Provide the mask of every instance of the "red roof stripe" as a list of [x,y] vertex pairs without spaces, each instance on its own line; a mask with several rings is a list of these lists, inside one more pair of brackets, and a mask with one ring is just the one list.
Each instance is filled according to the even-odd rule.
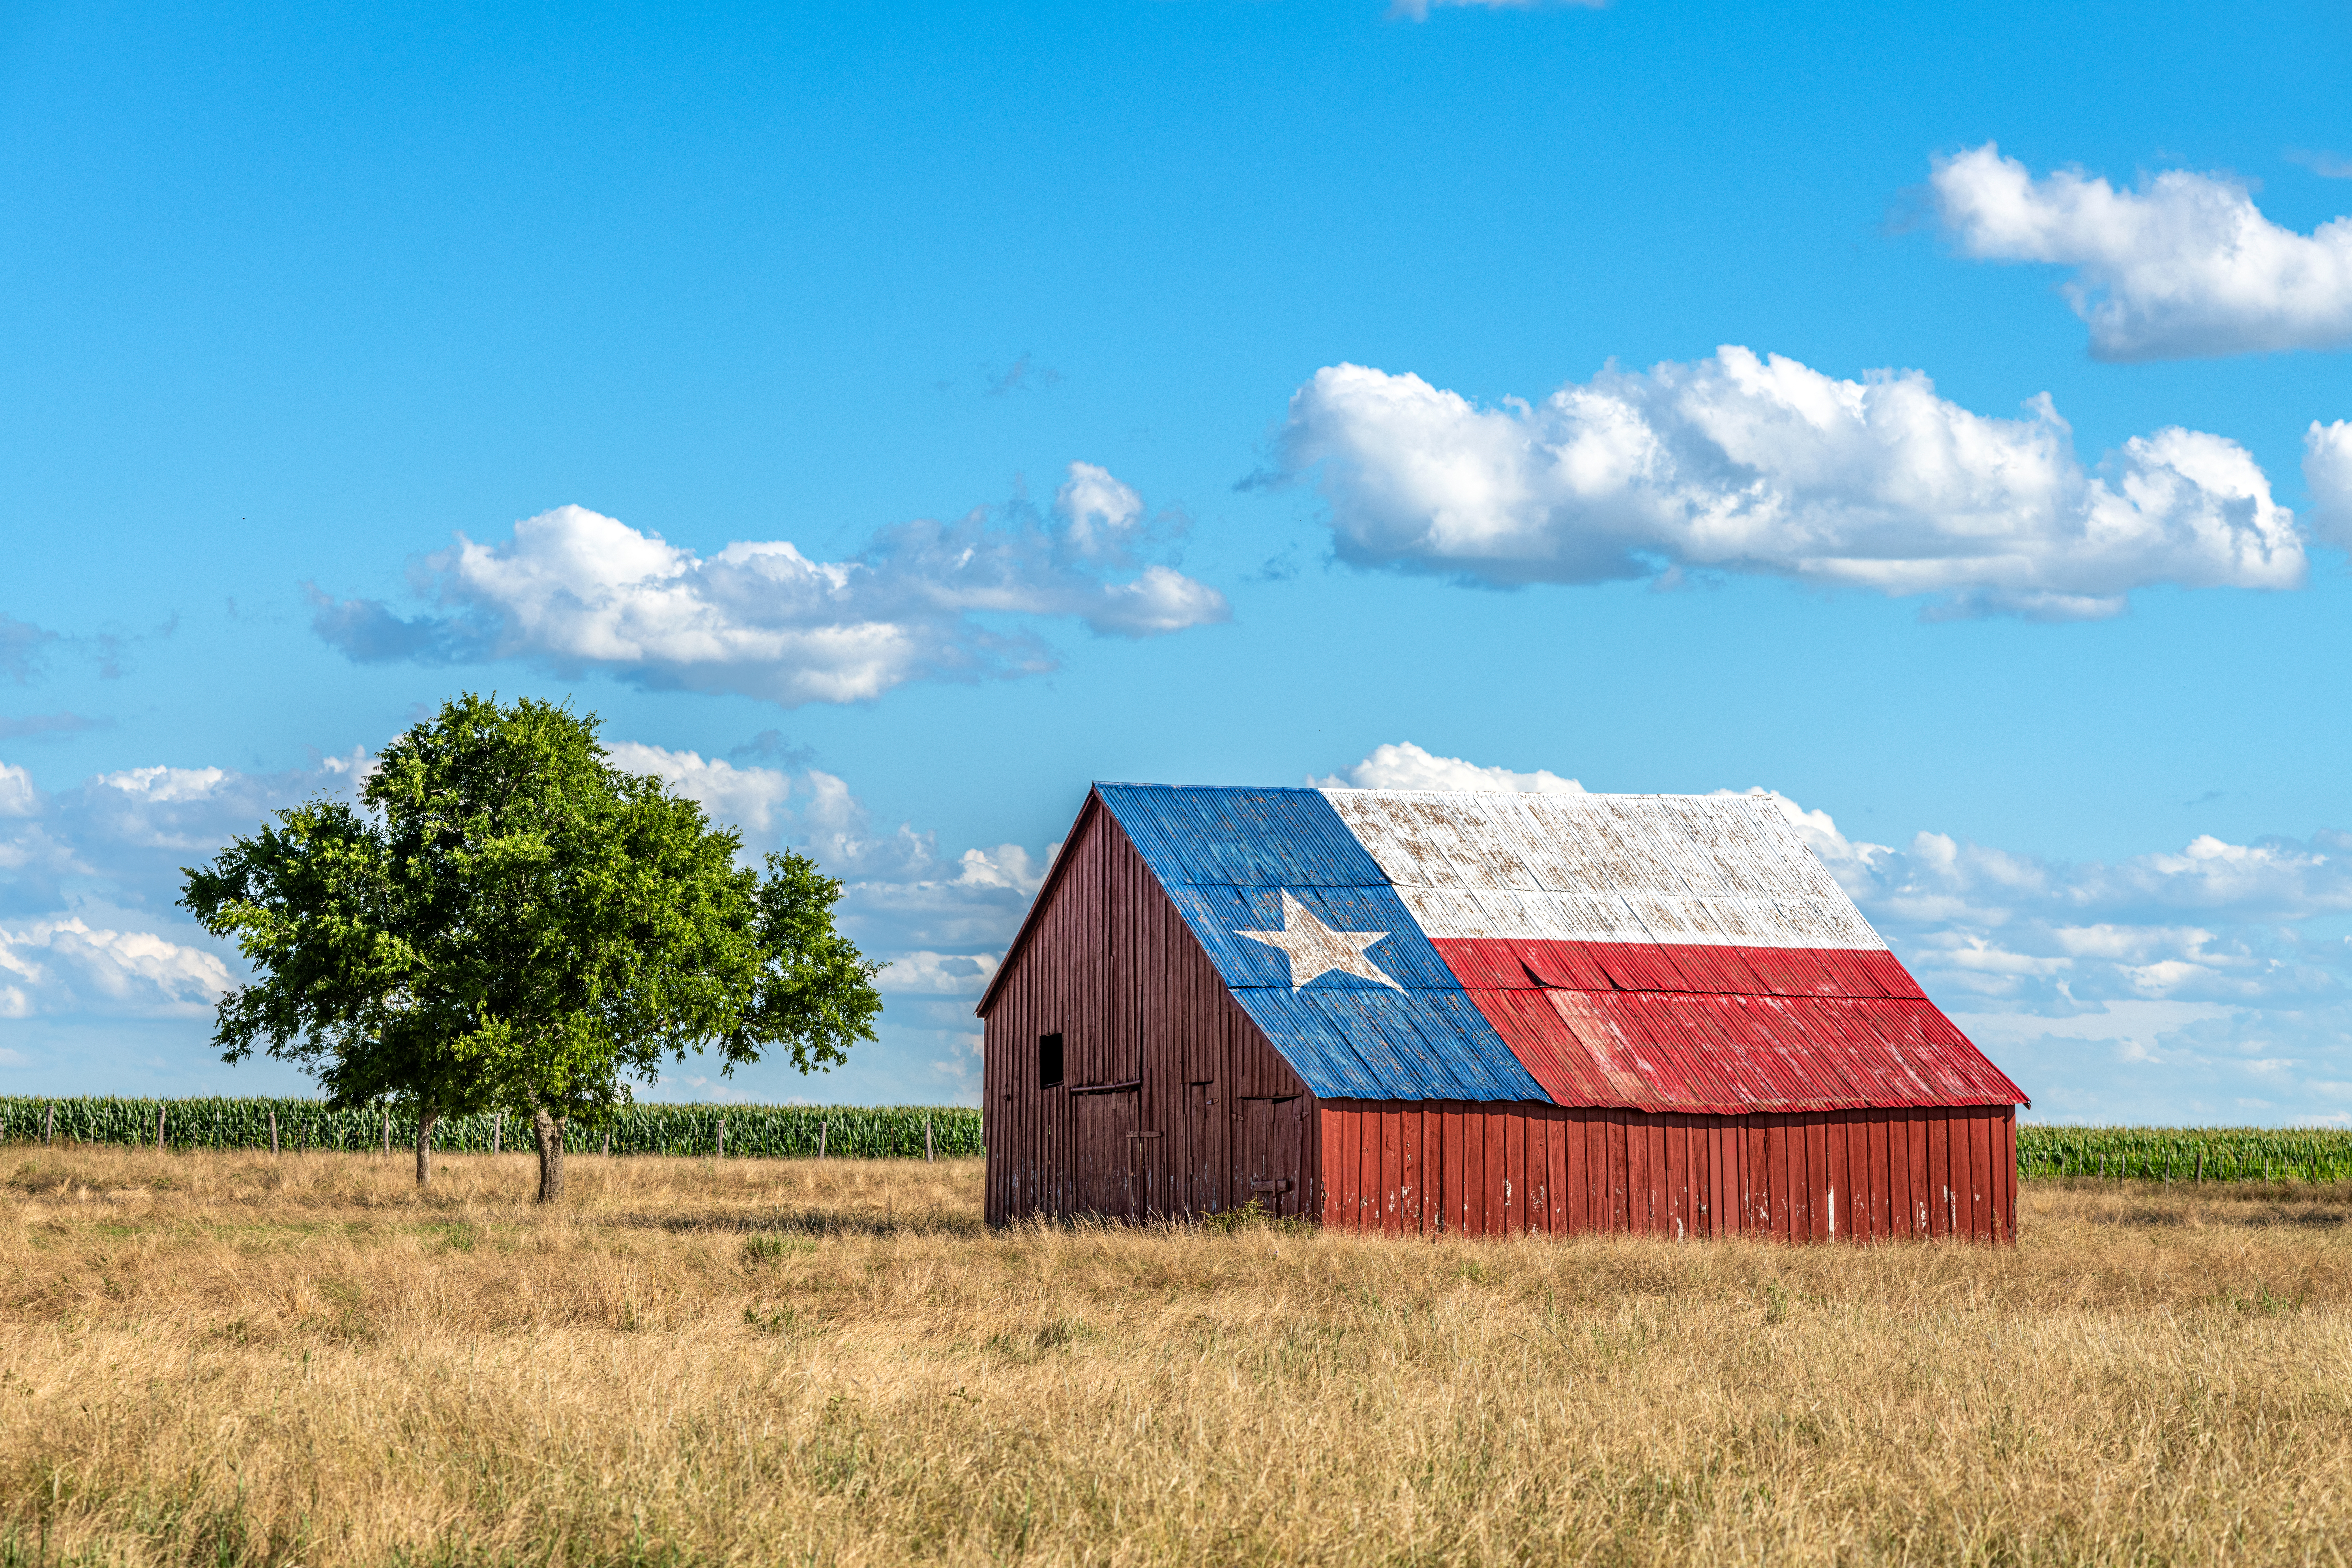
[[[1891,954],[1872,953],[1866,965],[1846,952],[1456,938],[1438,941],[1440,953],[1522,1065],[1557,1102],[1709,1114],[2023,1102],[2025,1097],[1929,1002]],[[1744,972],[1749,991],[1729,990]]]

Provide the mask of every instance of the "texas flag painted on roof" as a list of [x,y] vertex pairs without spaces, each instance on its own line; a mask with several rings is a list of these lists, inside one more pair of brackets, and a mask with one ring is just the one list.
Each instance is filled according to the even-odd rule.
[[2026,1103],[2026,1097],[1932,1004],[1771,802],[1760,796],[1622,795],[1105,784],[1097,792],[1158,879],[1242,1006],[1318,1097],[1549,1101],[1563,1105],[1703,1113]]

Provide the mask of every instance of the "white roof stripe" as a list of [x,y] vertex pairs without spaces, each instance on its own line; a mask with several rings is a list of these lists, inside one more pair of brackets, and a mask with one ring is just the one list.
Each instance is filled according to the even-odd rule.
[[1885,945],[1769,799],[1759,796],[1620,795],[1328,789],[1321,792],[1401,894],[1430,938],[1485,937],[1864,950]]

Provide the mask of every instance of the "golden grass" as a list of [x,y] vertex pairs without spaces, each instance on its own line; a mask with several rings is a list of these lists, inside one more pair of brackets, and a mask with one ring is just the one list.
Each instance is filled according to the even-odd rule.
[[433,1196],[415,1196],[399,1157],[192,1154],[0,1149],[0,1563],[739,1562],[742,1563],[1299,1562],[2338,1562],[2352,1512],[2352,1192],[2028,1186],[2020,1247],[1375,1241],[1262,1226],[1232,1232],[982,1227],[978,1164],[572,1159],[568,1205],[533,1213],[527,1157],[444,1156]]

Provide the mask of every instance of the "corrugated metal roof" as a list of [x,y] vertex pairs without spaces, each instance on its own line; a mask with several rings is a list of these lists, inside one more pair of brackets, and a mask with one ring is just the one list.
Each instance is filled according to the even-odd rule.
[[[1933,1005],[1769,799],[1748,796],[1633,796],[1101,785],[1097,790],[1168,893],[1240,1004],[1317,1094],[1332,1098],[1516,1100],[1709,1113],[2022,1102],[2025,1097]],[[1359,952],[1381,978],[1332,966],[1331,952],[1360,971]]]

